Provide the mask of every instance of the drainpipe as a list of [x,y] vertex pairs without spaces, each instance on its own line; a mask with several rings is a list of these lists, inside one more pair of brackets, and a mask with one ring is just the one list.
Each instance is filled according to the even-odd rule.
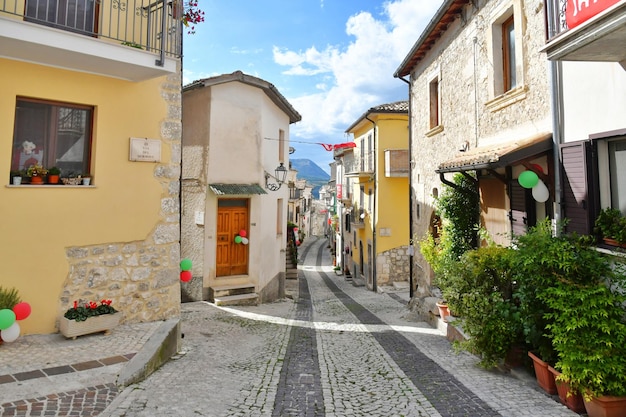
[[413,226],[413,201],[414,199],[412,181],[412,130],[411,126],[412,108],[412,102],[410,93],[411,89],[411,83],[403,78],[398,78],[407,84],[409,92],[408,97],[408,103],[409,107],[408,111],[409,129],[408,145],[409,161],[409,240],[409,295],[411,300],[414,295],[413,264],[414,260],[414,255]]
[[376,123],[367,116],[364,118],[372,123],[374,128],[373,146],[374,178],[373,187],[374,199],[371,219],[372,217],[372,240],[373,242],[372,255],[374,259],[372,261],[373,291],[377,293],[377,286],[376,263],[377,257],[376,246],[376,224],[377,220],[376,216],[377,200],[378,202],[377,193],[378,170],[377,157],[377,149],[378,147],[376,129]]
[[[562,202],[561,195],[562,191],[561,176],[561,161],[560,146],[563,142],[564,131],[563,130],[564,113],[563,104],[563,92],[562,61],[550,61],[550,69],[552,112],[553,138],[554,188],[554,203],[553,212],[555,225],[562,220]],[[558,24],[559,15],[554,2],[547,2],[548,22],[547,21],[550,37],[554,35],[554,31]],[[559,234],[559,228],[555,227],[554,229]]]

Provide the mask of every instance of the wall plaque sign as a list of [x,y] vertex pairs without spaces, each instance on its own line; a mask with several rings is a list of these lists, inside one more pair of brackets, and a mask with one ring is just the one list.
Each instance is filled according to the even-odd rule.
[[161,162],[161,141],[159,140],[143,138],[130,138],[130,152],[129,157],[130,161],[143,162]]

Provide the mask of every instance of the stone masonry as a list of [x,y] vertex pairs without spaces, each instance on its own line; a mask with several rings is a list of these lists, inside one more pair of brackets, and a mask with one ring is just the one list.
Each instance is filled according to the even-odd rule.
[[116,300],[113,306],[124,313],[122,323],[135,323],[162,320],[180,315],[180,286],[179,282],[180,242],[179,216],[180,170],[182,126],[181,119],[182,111],[180,85],[180,71],[167,77],[161,85],[161,96],[168,106],[167,117],[161,121],[161,141],[171,149],[171,160],[157,164],[154,170],[154,177],[162,186],[163,192],[160,207],[160,220],[145,240],[132,242],[111,242],[81,247],[66,248],[66,254],[69,265],[69,273],[62,290],[59,302],[59,311],[63,314],[76,300],[80,303],[110,299]]
[[404,245],[378,254],[376,260],[377,264],[376,268],[377,280],[377,285],[391,285],[395,282],[408,281],[409,275],[409,265],[410,259],[408,246]]

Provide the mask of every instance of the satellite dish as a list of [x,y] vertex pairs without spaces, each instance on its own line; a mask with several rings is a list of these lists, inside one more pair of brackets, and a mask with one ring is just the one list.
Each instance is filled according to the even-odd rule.
[[295,148],[293,147],[289,147],[289,154],[291,154],[295,153]]

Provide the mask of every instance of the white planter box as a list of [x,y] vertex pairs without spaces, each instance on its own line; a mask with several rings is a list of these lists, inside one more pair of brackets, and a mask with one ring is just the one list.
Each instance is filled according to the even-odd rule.
[[70,320],[62,316],[59,323],[60,331],[66,338],[75,338],[78,336],[94,333],[101,332],[109,333],[111,329],[115,328],[119,323],[122,315],[119,312],[114,314],[106,314],[89,318],[85,321],[78,322],[74,320]]

